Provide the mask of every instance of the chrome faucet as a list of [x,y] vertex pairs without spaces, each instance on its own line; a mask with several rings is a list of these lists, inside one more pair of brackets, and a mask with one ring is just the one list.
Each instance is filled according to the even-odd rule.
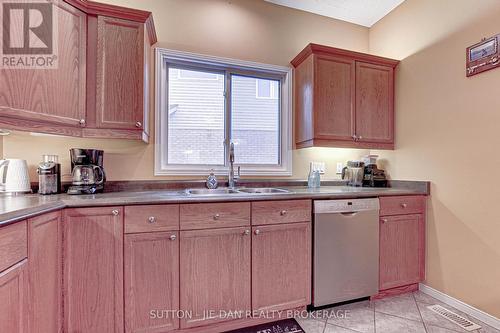
[[234,143],[230,143],[229,153],[229,157],[230,167],[228,177],[228,187],[230,188],[234,188],[237,180],[240,178],[240,168],[238,165],[238,167],[237,175],[235,175],[234,170],[234,161],[235,157],[234,154]]

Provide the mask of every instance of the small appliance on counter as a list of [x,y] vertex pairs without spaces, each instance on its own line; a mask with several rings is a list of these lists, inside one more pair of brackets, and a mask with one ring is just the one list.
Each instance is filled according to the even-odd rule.
[[347,166],[343,168],[342,173],[342,179],[348,181],[347,186],[353,186],[358,187],[363,186],[364,171],[365,167],[364,166],[364,162],[360,161],[348,161]]
[[378,155],[368,155],[364,157],[365,168],[364,171],[363,186],[370,187],[387,187],[387,180],[386,175],[384,170],[378,169],[377,165],[377,161]]
[[5,159],[0,161],[0,193],[5,194],[14,195],[19,194],[32,193],[31,185],[29,175],[28,165],[26,160],[18,159]]
[[39,188],[38,193],[44,195],[56,194],[60,193],[61,185],[61,167],[58,161],[58,155],[43,155],[42,158],[43,162],[39,163],[37,170],[39,177]]
[[92,194],[103,191],[105,180],[105,173],[103,167],[103,157],[104,151],[93,149],[84,149],[74,148],[70,150],[71,165],[72,175],[72,184],[68,189],[67,194]]

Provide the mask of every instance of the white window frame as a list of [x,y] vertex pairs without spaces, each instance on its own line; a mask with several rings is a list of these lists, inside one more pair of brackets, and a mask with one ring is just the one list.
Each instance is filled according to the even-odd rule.
[[187,64],[205,66],[227,70],[233,70],[247,72],[260,72],[282,77],[281,82],[280,129],[281,138],[280,147],[280,165],[259,165],[239,164],[236,159],[235,166],[241,166],[241,176],[292,176],[292,69],[288,67],[258,63],[234,59],[206,55],[161,48],[155,48],[155,68],[156,72],[155,79],[155,168],[154,172],[155,176],[176,175],[190,176],[207,175],[212,168],[217,175],[227,175],[229,167],[226,155],[225,166],[201,165],[184,165],[168,164],[168,154],[167,150],[168,144],[168,112],[160,112],[168,108],[168,63]]

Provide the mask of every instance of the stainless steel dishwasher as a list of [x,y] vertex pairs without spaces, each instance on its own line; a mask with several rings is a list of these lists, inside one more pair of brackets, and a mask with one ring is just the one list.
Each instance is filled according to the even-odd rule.
[[368,199],[344,200],[314,200],[314,235],[313,258],[313,306],[317,307],[374,295],[378,293],[379,257],[379,199]]

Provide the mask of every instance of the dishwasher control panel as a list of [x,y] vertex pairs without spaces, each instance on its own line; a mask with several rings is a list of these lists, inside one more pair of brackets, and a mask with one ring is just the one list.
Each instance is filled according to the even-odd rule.
[[366,199],[353,199],[331,200],[314,200],[314,214],[329,213],[356,212],[360,211],[373,210],[379,210],[379,198],[370,198]]

